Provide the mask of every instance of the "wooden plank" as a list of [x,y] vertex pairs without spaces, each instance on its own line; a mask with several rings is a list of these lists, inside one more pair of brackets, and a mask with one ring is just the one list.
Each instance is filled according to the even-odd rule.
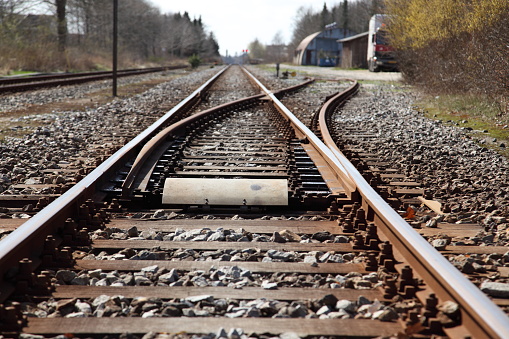
[[189,148],[194,149],[200,149],[204,146],[214,146],[216,145],[223,148],[232,146],[237,149],[240,147],[250,146],[249,147],[255,146],[258,147],[272,147],[283,148],[287,146],[287,143],[260,143],[260,140],[254,141],[236,141],[238,140],[229,141],[225,139],[224,141],[220,141],[220,144],[208,141],[193,141],[189,146]]
[[370,171],[373,172],[377,172],[381,174],[382,173],[399,173],[400,171],[399,169],[385,168],[370,168]]
[[258,287],[244,287],[241,289],[226,287],[215,287],[175,286],[171,287],[163,286],[144,286],[141,288],[138,286],[87,286],[64,285],[56,287],[56,291],[51,296],[56,299],[75,298],[93,298],[103,295],[121,295],[127,298],[144,297],[150,298],[154,297],[167,299],[174,298],[186,298],[191,296],[210,295],[216,298],[229,298],[243,300],[252,300],[262,298],[277,300],[301,300],[320,299],[329,294],[336,296],[340,300],[357,300],[358,297],[363,296],[371,300],[377,299],[384,300],[382,293],[379,289],[365,290],[346,289],[298,288],[279,288],[275,290],[268,290]]
[[106,226],[124,229],[128,229],[134,226],[138,228],[139,231],[144,230],[150,230],[166,232],[175,232],[176,228],[181,228],[185,230],[190,230],[202,228],[209,228],[214,231],[218,228],[231,229],[235,230],[242,228],[248,232],[262,234],[272,234],[286,229],[298,234],[312,234],[318,232],[329,232],[335,235],[343,234],[342,228],[338,226],[337,221],[312,221],[290,220],[246,220],[202,219],[182,219],[160,220],[138,219],[114,219]]
[[149,318],[132,317],[128,318],[76,318],[72,319],[66,318],[29,318],[27,327],[22,330],[27,333],[38,334],[60,334],[64,331],[75,334],[109,334],[120,333],[143,334],[150,332],[183,333],[217,333],[219,329],[223,328],[227,331],[232,328],[241,328],[246,333],[264,333],[279,334],[289,332],[295,333],[300,336],[315,335],[366,337],[375,337],[392,335],[403,329],[395,322],[384,322],[367,319],[310,319],[296,318],[292,319],[252,318],[237,318],[231,319],[224,317],[216,318],[212,317],[190,318]]
[[395,189],[394,192],[399,195],[424,195],[424,189],[417,189],[403,188],[401,189]]
[[9,195],[5,194],[7,195],[0,195],[0,201],[33,201],[33,200],[37,201],[41,198],[49,198],[51,202],[52,201],[61,196],[59,195],[61,194],[36,194],[30,195],[26,194],[14,195]]
[[422,202],[422,203],[433,211],[438,214],[443,214],[442,210],[441,212],[442,205],[440,202],[432,200],[425,199],[424,197],[418,197],[417,199]]
[[[237,155],[256,157],[259,155],[272,156],[270,155],[279,154],[283,156],[288,154],[286,153],[288,152],[278,151],[261,151],[263,150],[255,151],[232,151],[212,150],[198,150],[194,151],[197,153],[208,154],[223,154],[230,155],[230,157]],[[186,151],[184,155],[191,153]]]
[[32,188],[36,189],[51,188],[55,188],[65,186],[65,184],[16,184],[11,186],[15,189],[21,189]]
[[213,171],[208,172],[204,171],[175,171],[175,174],[181,176],[237,176],[241,176],[246,177],[244,176],[255,177],[277,177],[286,178],[289,176],[288,173],[281,173],[271,172],[267,173],[253,172],[235,172]]
[[476,235],[480,231],[484,229],[478,224],[453,224],[439,223],[436,228],[431,228],[425,227],[425,224],[423,224],[421,229],[415,229],[418,233],[424,236],[432,236],[437,235],[441,233],[453,237],[472,237]]
[[254,136],[252,135],[247,137],[234,135],[230,134],[222,134],[219,136],[201,136],[195,140],[216,140],[221,141],[225,140],[225,136],[230,136],[235,138],[235,140],[240,141],[244,140],[248,141],[253,140],[266,140],[268,139],[272,141],[278,141],[287,142],[287,139],[275,137]]
[[142,249],[148,249],[157,247],[163,250],[170,249],[191,249],[204,251],[232,249],[237,250],[242,250],[248,248],[255,248],[265,252],[271,249],[281,251],[295,251],[299,252],[316,251],[326,252],[330,251],[348,253],[353,251],[352,244],[348,243],[300,243],[296,242],[286,243],[264,242],[230,242],[184,241],[170,241],[148,240],[95,240],[92,246],[96,249],[121,249],[125,248]]
[[447,246],[445,250],[440,252],[443,254],[492,254],[494,253],[499,254],[503,254],[508,252],[508,247],[504,246]]
[[497,306],[502,307],[508,307],[509,305],[509,299],[497,298],[493,298],[491,299]]
[[355,133],[358,130],[351,130],[354,131],[355,134],[348,136],[355,139],[362,138],[375,138],[379,137],[375,134],[360,134]]
[[275,161],[271,160],[261,161],[255,161],[247,159],[241,160],[234,159],[236,160],[219,159],[213,158],[215,159],[194,159],[187,161],[182,161],[185,163],[224,163],[247,164],[245,163],[251,164],[272,165],[287,165],[287,161]]
[[[244,155],[238,155],[232,156],[234,155],[227,156],[229,155],[222,156],[216,155],[213,160],[217,160],[236,161],[240,159],[249,160],[253,158],[253,156],[252,155],[241,153]],[[203,159],[209,161],[210,161],[210,157],[206,155],[187,155],[181,160],[185,161],[189,161]],[[262,156],[259,154],[256,155],[256,160],[264,159],[269,160],[277,160],[286,159],[286,157],[282,154],[279,156],[274,156],[270,155]]]
[[164,184],[162,199],[162,204],[169,204],[201,205],[206,204],[212,206],[219,206],[223,205],[232,206],[288,206],[289,201],[288,194],[288,179],[271,179],[237,178],[166,178]]
[[357,152],[359,157],[377,157],[380,155],[373,153],[372,153],[361,151],[362,152]]
[[509,276],[509,267],[497,267],[498,272],[500,273],[501,277],[508,278]]
[[386,162],[366,162],[367,166],[381,167],[390,166],[392,165],[392,163]]
[[61,173],[74,174],[80,171],[80,169],[76,168],[71,169],[63,168],[59,168],[57,169],[44,169],[39,172],[44,173]]
[[347,274],[351,272],[366,272],[362,264],[325,263],[321,263],[316,266],[306,263],[284,262],[244,262],[214,261],[168,261],[146,260],[76,260],[75,270],[88,269],[96,269],[126,271],[139,271],[143,268],[150,266],[157,265],[161,268],[183,270],[181,271],[203,270],[207,271],[212,267],[228,267],[235,266],[255,272],[262,272],[271,273],[278,272],[293,273],[298,272],[308,274],[325,274],[329,273],[340,274]]
[[422,185],[422,183],[415,182],[403,181],[392,181],[394,182],[390,182],[389,185],[394,186],[415,187],[418,187]]
[[406,178],[406,175],[397,173],[383,173],[379,176],[383,179],[388,179],[386,178],[393,179],[402,179]]
[[16,219],[11,218],[9,219],[0,219],[0,229],[5,230],[13,230],[20,226],[28,220],[29,219],[14,218]]
[[0,195],[0,206],[10,208],[21,208],[28,204],[32,204],[35,206],[41,198],[49,198],[50,203],[61,195],[59,194],[53,194],[43,195],[37,194],[35,195]]
[[210,165],[212,166],[202,165],[184,165],[182,169],[189,170],[219,170],[224,171],[233,170],[240,171],[238,170],[253,171],[287,171],[288,169],[287,167],[263,166],[249,166],[245,167],[237,166],[218,166]]

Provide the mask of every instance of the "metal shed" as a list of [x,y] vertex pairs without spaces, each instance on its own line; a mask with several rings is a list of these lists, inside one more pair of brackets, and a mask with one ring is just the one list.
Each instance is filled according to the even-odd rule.
[[366,32],[349,37],[337,41],[342,45],[341,68],[368,68],[367,61],[368,34],[369,32]]
[[294,63],[298,65],[307,65],[334,66],[338,65],[342,47],[338,42],[339,39],[349,35],[349,31],[345,34],[344,30],[336,27],[335,24],[331,24],[323,31],[312,34],[303,39],[295,51],[294,56]]

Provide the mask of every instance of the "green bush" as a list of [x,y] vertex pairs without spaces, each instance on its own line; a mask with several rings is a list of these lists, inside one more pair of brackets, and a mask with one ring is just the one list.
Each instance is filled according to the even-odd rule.
[[192,68],[196,68],[197,67],[201,64],[201,60],[200,57],[195,54],[194,54],[188,58],[188,62],[189,62]]

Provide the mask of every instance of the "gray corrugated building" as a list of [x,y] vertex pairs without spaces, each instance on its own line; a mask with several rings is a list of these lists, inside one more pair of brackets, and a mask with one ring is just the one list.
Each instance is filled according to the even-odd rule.
[[303,39],[295,51],[293,63],[300,65],[336,66],[336,65],[340,64],[340,58],[342,46],[338,42],[338,40],[350,35],[351,35],[349,31],[345,32],[343,29],[337,28],[336,24],[332,24],[327,26],[324,31],[314,33]]

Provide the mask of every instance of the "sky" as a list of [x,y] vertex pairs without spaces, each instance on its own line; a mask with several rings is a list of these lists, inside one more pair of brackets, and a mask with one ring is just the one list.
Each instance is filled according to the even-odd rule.
[[280,31],[286,44],[290,42],[297,12],[300,7],[310,7],[317,11],[321,11],[325,2],[329,8],[341,1],[323,0],[182,0],[178,1],[160,0],[149,0],[152,4],[160,9],[162,13],[188,12],[191,19],[201,17],[208,31],[213,32],[219,44],[221,55],[237,55],[248,48],[248,44],[257,38],[260,42],[266,45],[271,43],[276,33]]

